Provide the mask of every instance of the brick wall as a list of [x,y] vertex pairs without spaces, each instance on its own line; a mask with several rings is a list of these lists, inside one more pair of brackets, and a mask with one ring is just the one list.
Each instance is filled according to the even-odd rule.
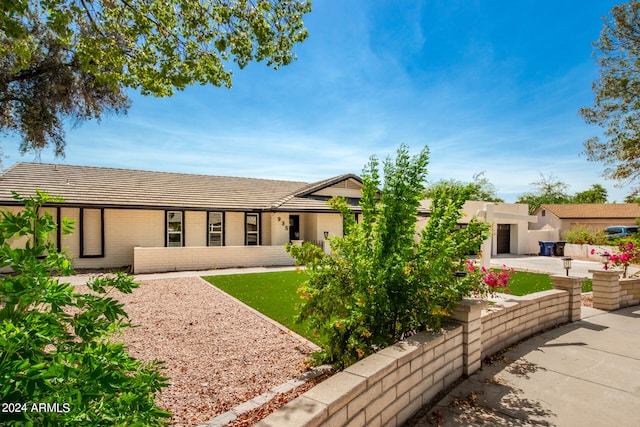
[[549,290],[521,297],[510,296],[505,300],[484,310],[482,316],[482,357],[489,356],[518,341],[540,331],[562,323],[567,323],[569,314],[569,297],[568,292],[561,290]]
[[380,351],[362,360],[324,381],[255,425],[260,427],[273,426],[333,426],[356,425],[367,426],[400,425],[435,396],[438,391],[447,387],[463,374],[462,326],[451,325],[441,334],[424,332]]
[[620,308],[632,306],[640,304],[640,279],[637,278],[633,279],[620,279]]
[[442,333],[424,332],[377,352],[329,378],[259,422],[256,427],[364,426],[401,425],[440,392],[464,375],[469,375],[480,368],[482,358],[543,329],[580,319],[580,293],[582,279],[553,275],[555,289],[521,297],[508,296],[489,308],[484,300],[465,300],[451,313],[455,322],[444,328]]

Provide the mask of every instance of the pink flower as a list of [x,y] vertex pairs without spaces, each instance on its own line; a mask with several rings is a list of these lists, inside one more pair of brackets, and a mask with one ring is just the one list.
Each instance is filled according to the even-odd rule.
[[592,255],[595,253],[595,249],[592,248],[590,252],[591,256]]

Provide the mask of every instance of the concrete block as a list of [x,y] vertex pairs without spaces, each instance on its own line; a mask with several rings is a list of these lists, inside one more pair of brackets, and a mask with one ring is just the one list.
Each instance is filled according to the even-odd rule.
[[422,404],[423,406],[429,404],[432,400],[440,391],[444,389],[443,382],[441,379],[440,382],[435,384],[431,387],[426,390],[425,391],[422,395]]
[[369,356],[346,368],[343,372],[365,377],[369,386],[382,378],[397,368],[397,359],[384,355],[379,352]]
[[[472,361],[467,361],[466,365],[461,370],[457,369],[453,372],[460,372],[467,376],[472,374],[481,368],[481,358],[479,357]],[[449,385],[448,379],[449,375],[445,378],[445,386]],[[460,373],[453,381],[457,380],[461,375]]]
[[370,419],[365,419],[365,426],[368,427],[380,427],[382,426],[381,417],[379,413],[378,415],[377,415]]
[[[443,345],[443,351],[446,358],[455,348],[463,345],[463,342],[467,340],[472,339],[473,335],[467,334],[463,334],[450,339],[446,340]],[[479,329],[474,335],[480,335]]]
[[453,371],[454,367],[454,362],[452,361],[450,362],[442,365],[438,370],[433,373],[433,383],[436,384],[442,380],[449,372]]
[[413,398],[409,397],[409,403],[397,413],[396,418],[398,425],[402,425],[421,409],[422,405],[422,395],[417,395],[419,396]]
[[[444,388],[445,388],[452,384],[460,378],[461,378],[463,374],[463,370],[461,369],[457,370],[453,369],[443,378],[443,384]],[[480,368],[480,361],[478,361],[477,364],[474,364],[468,368],[472,369],[474,370],[469,370],[470,374]]]
[[382,394],[382,390],[381,381],[379,381],[369,386],[359,395],[347,404],[347,414],[349,419],[355,418],[358,413],[362,412],[363,414],[366,407],[378,396]]
[[424,366],[429,364],[433,360],[434,354],[434,348],[427,349],[428,350],[418,357],[417,357],[410,362],[410,370],[412,374],[419,371],[421,372]]
[[347,404],[355,397],[364,391],[367,385],[367,378],[363,377],[344,371],[330,377],[312,388],[303,395],[307,398],[326,405],[327,411],[327,415],[331,415]]
[[[332,415],[330,415],[328,419],[322,423],[322,427],[341,427],[346,425],[349,420],[347,414],[347,408],[343,407],[337,412]],[[364,415],[361,416],[362,420],[364,421]],[[363,426],[366,424],[357,424]]]
[[438,346],[444,341],[447,334],[460,327],[459,325],[446,325],[442,328],[446,331],[443,333],[427,332],[422,332],[417,335],[425,335],[425,341],[423,345],[423,353]]
[[417,372],[413,373],[396,384],[396,394],[401,395],[407,393],[418,384],[422,381],[422,371]]
[[302,395],[295,399],[257,423],[254,427],[289,427],[312,426],[320,426],[328,417],[326,405]]
[[392,403],[397,397],[395,388],[393,388],[388,390],[381,395],[376,399],[371,402],[365,409],[365,417],[368,424],[370,419],[371,420],[380,415],[385,408],[392,404]]
[[422,353],[421,348],[421,344],[415,341],[408,341],[401,341],[391,346],[385,348],[376,353],[382,356],[390,357],[397,360],[399,366],[406,364]]
[[420,400],[422,395],[425,391],[433,386],[433,375],[430,375],[426,378],[424,378],[409,391],[409,396],[411,401],[416,400],[416,399]]
[[341,425],[337,423],[336,427],[348,426],[349,427],[366,427],[367,425],[365,415],[363,410],[362,412],[358,413],[353,419],[349,419],[348,422],[345,423]]
[[479,353],[481,350],[482,346],[482,342],[480,339],[476,339],[476,340],[468,344],[465,349],[465,354],[472,354]]
[[525,323],[525,329],[530,330],[534,330],[538,327],[539,323],[537,318],[535,318],[530,320]]
[[[384,392],[390,388],[395,387],[400,381],[406,377],[410,376],[411,372],[410,363],[407,363],[391,372],[387,375],[383,377],[381,381],[382,385],[382,392]],[[423,375],[419,372],[420,377]]]
[[410,404],[409,393],[404,393],[403,395],[398,395],[394,401],[389,404],[381,413],[381,421],[383,425],[386,425],[390,420],[394,420],[398,412],[399,412],[404,408]]
[[426,379],[426,377],[439,369],[444,363],[445,358],[444,354],[439,357],[430,361],[429,363],[425,364],[422,370],[422,375],[423,379]]

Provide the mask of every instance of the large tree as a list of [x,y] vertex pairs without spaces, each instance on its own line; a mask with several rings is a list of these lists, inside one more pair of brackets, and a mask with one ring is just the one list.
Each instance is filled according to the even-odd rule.
[[196,83],[230,87],[233,63],[242,68],[252,61],[262,61],[275,68],[291,63],[295,58],[293,46],[308,37],[301,18],[312,9],[309,0],[0,0],[0,131],[16,133],[22,137],[22,152],[54,146],[56,154],[64,154],[64,123],[66,119],[78,120],[97,119],[106,111],[125,112],[130,104],[125,89],[132,88],[146,95],[167,96]]
[[486,171],[473,174],[473,182],[469,183],[464,183],[454,179],[437,181],[427,186],[424,197],[429,198],[431,193],[442,191],[462,191],[466,194],[467,200],[477,201],[498,202],[503,202],[505,201],[497,196],[497,190],[494,184],[491,183],[485,175]]
[[572,203],[572,198],[567,192],[569,185],[550,174],[548,177],[540,173],[541,178],[540,181],[533,182],[530,184],[536,188],[536,192],[529,192],[519,195],[515,203],[523,203],[529,205],[529,212],[532,214],[541,204],[561,204]]
[[606,189],[602,185],[598,184],[592,184],[589,189],[581,192],[576,193],[573,198],[573,203],[581,204],[584,203],[592,204],[593,203],[599,203],[597,204],[607,203],[608,193]]
[[600,37],[594,44],[594,55],[600,68],[599,77],[593,84],[595,98],[593,106],[582,108],[579,113],[587,123],[598,125],[604,129],[604,139],[594,137],[585,142],[585,151],[589,160],[604,162],[607,166],[604,176],[632,184],[636,195],[640,190],[640,114],[640,0],[632,0],[626,3],[614,6],[611,10],[609,16],[605,18]]

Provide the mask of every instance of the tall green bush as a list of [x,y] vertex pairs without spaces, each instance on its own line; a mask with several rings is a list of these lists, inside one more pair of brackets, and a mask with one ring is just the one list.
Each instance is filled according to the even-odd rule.
[[438,329],[455,304],[478,288],[478,282],[470,275],[463,278],[455,277],[453,273],[467,269],[466,255],[477,250],[489,233],[489,226],[473,218],[464,229],[458,229],[458,221],[462,215],[462,208],[470,189],[458,186],[450,188],[439,187],[432,195],[431,214],[427,225],[418,233],[416,229],[420,200],[424,193],[429,151],[425,147],[417,156],[411,157],[403,144],[398,150],[395,160],[387,159],[382,166],[384,179],[380,178],[379,161],[373,156],[362,174],[364,186],[361,199],[362,221],[357,222],[344,199],[335,198],[330,201],[331,206],[343,214],[345,229],[344,237],[330,239],[333,256],[312,245],[288,246],[288,251],[298,262],[306,265],[310,278],[299,290],[302,300],[299,320],[308,319],[324,344],[321,360],[342,368],[418,329]]
[[[25,206],[17,213],[2,210],[0,221],[0,268],[10,267],[14,273],[5,275],[0,279],[0,405],[0,425],[39,426],[162,426],[169,414],[155,406],[155,394],[167,385],[166,378],[160,375],[158,362],[145,364],[129,356],[124,345],[112,339],[124,327],[129,326],[123,306],[107,294],[113,289],[129,294],[137,286],[130,277],[124,274],[93,279],[86,285],[95,293],[78,295],[68,283],[62,283],[53,276],[70,274],[71,263],[49,238],[55,231],[57,226],[51,214],[41,209],[46,203],[60,201],[38,191],[35,197],[23,198],[14,193],[15,199]],[[71,232],[71,222],[65,219],[61,225],[63,233]]]

